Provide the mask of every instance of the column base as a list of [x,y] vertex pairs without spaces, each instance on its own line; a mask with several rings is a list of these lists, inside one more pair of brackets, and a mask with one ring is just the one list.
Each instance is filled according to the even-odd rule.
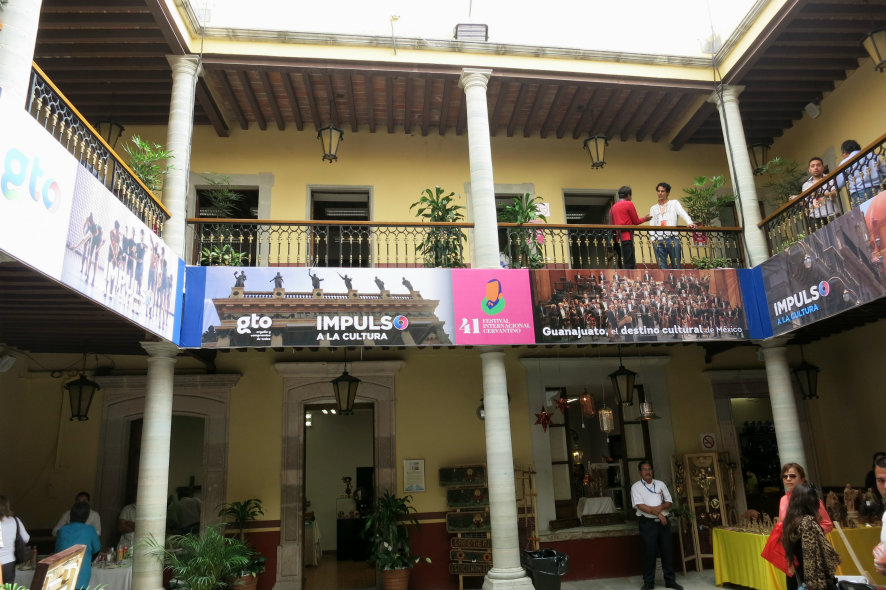
[[492,568],[485,576],[482,588],[485,590],[514,589],[518,589],[535,590],[531,580],[526,574],[525,570],[522,568],[504,568],[500,569]]

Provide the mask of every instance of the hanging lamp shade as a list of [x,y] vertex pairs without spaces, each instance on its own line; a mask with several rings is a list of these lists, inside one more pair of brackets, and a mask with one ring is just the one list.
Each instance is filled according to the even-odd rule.
[[873,61],[875,69],[881,72],[886,71],[886,29],[878,29],[867,34],[862,41],[863,46]]
[[95,392],[101,389],[99,384],[87,378],[85,374],[81,373],[79,378],[64,385],[69,395],[71,410],[71,416],[70,421],[84,421],[88,420],[88,412],[94,396]]
[[599,421],[601,430],[607,437],[608,442],[608,436],[614,429],[614,415],[613,410],[606,405],[604,400],[603,404],[598,412]]
[[332,380],[332,384],[338,409],[340,415],[348,415],[353,414],[353,411],[357,390],[361,380],[348,374],[346,369],[340,376]]
[[819,367],[809,363],[803,359],[801,364],[791,371],[798,384],[801,394],[801,399],[805,400],[816,399],[820,398],[817,392],[817,380],[819,371]]
[[116,145],[125,130],[124,126],[115,120],[107,119],[103,120],[97,121],[96,125],[96,129],[102,137],[112,149],[116,149]]
[[751,162],[753,166],[753,175],[759,175],[763,174],[765,166],[768,161],[768,155],[770,147],[770,143],[766,142],[755,142],[748,147],[751,158]]
[[618,369],[609,375],[612,385],[619,403],[623,406],[633,406],[633,394],[637,373],[634,372],[624,367],[620,359],[620,365]]
[[338,160],[337,152],[343,139],[343,131],[331,124],[318,131],[318,139],[321,143],[323,151],[322,160],[332,163]]
[[596,415],[596,411],[594,398],[585,390],[583,394],[580,397],[580,403],[582,418],[590,418]]
[[591,161],[592,170],[601,168],[606,164],[605,157],[605,151],[608,144],[608,138],[603,135],[594,135],[585,140],[583,144],[586,151]]

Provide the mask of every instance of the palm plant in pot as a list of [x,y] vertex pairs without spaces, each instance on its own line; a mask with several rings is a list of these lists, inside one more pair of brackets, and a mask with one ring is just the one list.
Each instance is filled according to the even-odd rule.
[[[545,263],[543,248],[544,240],[544,233],[538,229],[519,227],[508,227],[507,232],[508,238],[507,253],[514,268],[527,268],[534,269],[543,267]],[[501,209],[498,216],[499,221],[520,224],[518,225],[546,223],[546,217],[538,210],[543,198],[526,193],[515,197],[512,202]]]
[[164,568],[170,571],[179,588],[190,590],[222,590],[231,587],[232,580],[248,567],[253,551],[248,545],[236,538],[223,536],[218,527],[207,527],[202,534],[190,533],[182,535],[172,535],[168,537],[166,546],[161,546],[153,537],[148,540],[148,553],[158,558],[163,562]]
[[[458,227],[432,226],[427,232],[425,236],[415,249],[423,256],[426,267],[459,268],[464,267],[463,254],[463,243],[466,239],[464,232]],[[410,206],[410,211],[415,208],[416,216],[428,222],[445,223],[450,224],[464,221],[463,206],[455,204],[455,192],[445,194],[445,190],[439,186],[435,186],[433,190],[429,188],[423,190],[420,199]]]
[[[245,531],[247,522],[256,520],[260,515],[264,516],[262,501],[257,498],[250,498],[243,501],[234,501],[220,506],[218,516],[226,519],[229,525],[238,528],[238,538],[240,542],[245,544]],[[247,564],[232,581],[232,585],[235,590],[254,590],[257,583],[257,576],[265,571],[266,558],[259,552],[250,547],[251,553]]]
[[[383,586],[386,590],[406,590],[412,567],[422,558],[412,554],[409,543],[409,525],[421,526],[413,514],[417,511],[411,504],[411,495],[400,497],[387,492],[377,499],[366,519],[364,531],[369,538],[370,550],[370,560],[382,574]],[[430,558],[424,558],[426,562],[430,563]]]

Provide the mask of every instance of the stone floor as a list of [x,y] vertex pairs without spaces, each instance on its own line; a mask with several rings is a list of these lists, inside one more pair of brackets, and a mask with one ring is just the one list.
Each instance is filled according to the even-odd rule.
[[[625,577],[576,581],[565,581],[561,583],[561,590],[588,590],[592,589],[619,590],[639,590],[643,584],[642,575]],[[714,571],[710,569],[702,572],[691,571],[684,576],[681,572],[677,572],[677,582],[687,590],[722,590],[715,585]],[[656,583],[656,588],[665,588],[664,583],[660,581]]]

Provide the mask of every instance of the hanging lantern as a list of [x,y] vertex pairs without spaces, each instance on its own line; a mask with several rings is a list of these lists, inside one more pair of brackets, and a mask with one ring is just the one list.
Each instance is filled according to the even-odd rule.
[[633,394],[635,381],[637,373],[625,368],[622,363],[619,347],[619,360],[620,364],[618,369],[609,375],[615,393],[619,403],[623,406],[633,406]]
[[594,398],[588,393],[586,389],[580,398],[580,403],[582,415],[583,418],[590,418],[596,415],[596,411]]
[[605,150],[608,145],[608,138],[603,135],[594,135],[585,140],[583,145],[591,161],[592,170],[601,168],[606,164],[605,157]]
[[643,385],[637,384],[635,388],[638,394],[638,399],[640,403],[640,410],[639,417],[644,420],[660,419],[660,417],[655,414],[654,408],[652,403],[647,401],[645,397],[645,390]]
[[612,409],[607,406],[604,399],[603,404],[598,413],[601,431],[606,435],[606,442],[609,443],[609,435],[614,429],[614,414]]

